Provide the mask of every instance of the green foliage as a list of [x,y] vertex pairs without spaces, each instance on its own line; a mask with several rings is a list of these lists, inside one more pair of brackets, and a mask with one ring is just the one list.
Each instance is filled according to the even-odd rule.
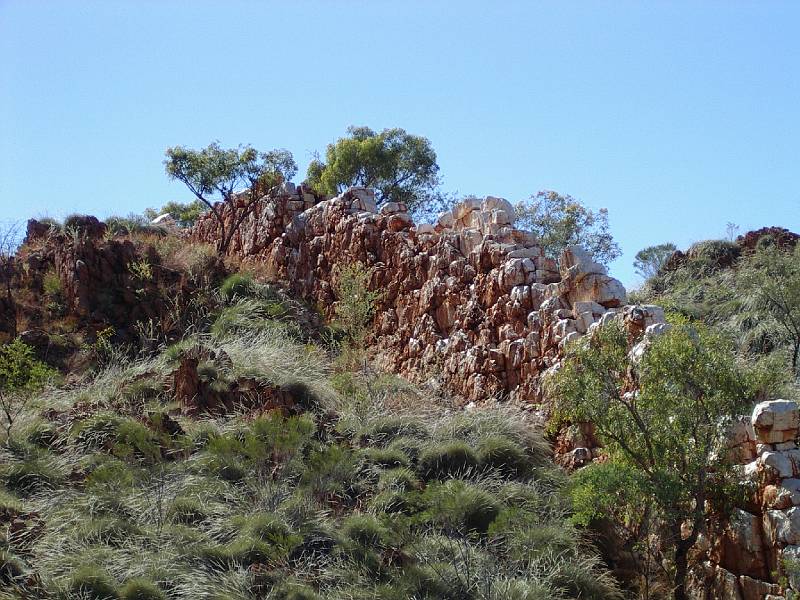
[[376,308],[376,304],[381,296],[380,292],[370,290],[370,282],[371,272],[360,263],[354,263],[341,269],[334,285],[337,301],[334,308],[337,324],[342,328],[351,344],[356,348],[362,348],[368,327]]
[[185,497],[178,497],[173,500],[169,508],[168,514],[173,522],[191,525],[195,525],[205,520],[209,516],[202,504],[197,498]]
[[741,249],[738,245],[731,241],[725,240],[706,240],[694,244],[687,250],[687,256],[707,272],[711,270],[728,267],[734,264],[741,254]]
[[609,461],[600,463],[593,463],[575,473],[572,478],[569,489],[573,510],[572,521],[578,525],[586,527],[602,519],[609,519],[626,527],[631,527],[641,520],[651,504],[652,491],[642,474],[634,467],[624,462]]
[[82,594],[87,598],[93,600],[111,600],[120,598],[114,583],[106,572],[97,566],[87,565],[77,570],[70,578],[69,587],[70,591],[74,593]]
[[557,260],[568,245],[580,245],[592,254],[595,261],[607,265],[621,255],[621,250],[610,232],[607,209],[601,208],[596,212],[586,207],[573,197],[553,191],[540,191],[528,201],[518,203],[516,207],[518,227],[535,233],[546,255]]
[[522,477],[529,473],[532,465],[524,449],[515,441],[502,436],[490,436],[481,440],[478,449],[478,458],[481,466],[497,470],[510,477]]
[[[601,495],[605,502],[615,495],[620,500],[628,500],[613,486],[630,484],[626,469],[633,469],[646,498],[657,508],[672,535],[667,541],[675,549],[675,586],[681,590],[685,582],[686,555],[705,526],[705,504],[713,489],[720,489],[732,474],[722,451],[731,419],[771,393],[772,382],[737,360],[731,342],[717,332],[699,324],[675,323],[670,330],[653,340],[638,363],[630,363],[627,334],[622,326],[613,322],[570,347],[563,365],[550,382],[550,390],[558,402],[557,409],[561,416],[574,422],[589,422],[593,424],[612,461],[620,466],[604,484]],[[694,529],[689,537],[680,537],[681,525],[687,519]],[[584,507],[581,519],[591,518]],[[625,509],[636,512],[636,506]]]
[[776,344],[784,344],[789,347],[791,365],[795,375],[800,375],[800,244],[791,252],[774,247],[759,250],[740,267],[737,273],[736,282],[743,293],[743,307],[759,324],[759,330],[764,332],[764,327],[769,324],[774,332],[771,338]]
[[328,145],[324,162],[315,159],[309,166],[306,180],[318,193],[332,195],[339,193],[351,186],[361,186],[374,188],[379,202],[403,202],[412,210],[436,197],[435,191],[439,183],[436,155],[429,141],[425,138],[413,135],[400,128],[386,129],[378,133],[367,127],[350,126],[348,130],[348,136]]
[[120,589],[119,597],[123,600],[166,600],[166,595],[161,591],[157,585],[152,582],[145,579],[131,579]]
[[153,280],[153,271],[151,266],[147,259],[141,259],[143,260],[134,261],[128,264],[128,270],[133,278],[140,283],[145,283]]
[[63,285],[55,269],[49,269],[44,275],[42,284],[44,293],[52,299],[60,299],[63,295]]
[[148,219],[142,215],[130,214],[126,217],[116,216],[110,216],[105,221],[108,235],[124,235],[140,233],[147,233],[159,235],[164,233],[161,229],[155,226],[151,225]]
[[418,470],[425,479],[443,479],[451,477],[455,477],[466,474],[478,467],[479,463],[478,457],[468,445],[461,441],[451,441],[426,447],[420,454],[418,461]]
[[26,397],[37,391],[41,390],[55,376],[55,372],[35,357],[34,350],[19,339],[16,339],[10,343],[0,347],[0,417],[3,421],[6,437],[10,439],[12,426],[23,409]]
[[0,346],[0,392],[6,394],[34,392],[39,390],[53,377],[54,372],[42,362],[36,359],[33,349],[18,338],[8,344]]
[[191,228],[196,222],[209,208],[200,200],[195,200],[191,202],[184,203],[173,201],[167,203],[157,210],[151,208],[145,209],[145,217],[150,221],[164,214],[169,214],[181,228]]
[[235,273],[230,275],[224,280],[219,289],[220,295],[225,302],[230,302],[237,298],[243,299],[255,295],[256,284],[251,275],[242,273]]
[[672,243],[665,243],[657,245],[650,246],[641,250],[635,255],[634,266],[636,272],[646,281],[657,274],[669,258],[678,248]]
[[494,519],[500,514],[501,506],[498,500],[486,490],[464,481],[456,479],[452,479],[442,483],[433,483],[426,490],[423,496],[424,500],[429,507],[426,514],[432,522],[448,531],[456,531],[462,533],[486,533]]
[[[166,149],[165,167],[168,177],[182,182],[210,211],[216,221],[219,233],[217,250],[221,254],[225,254],[244,219],[250,214],[262,196],[269,194],[284,182],[290,180],[298,169],[290,152],[286,150],[274,150],[267,152],[260,152],[248,146],[231,149],[224,149],[216,142],[200,150],[193,150],[178,146]],[[232,207],[237,198],[236,192],[244,187],[250,191],[245,201],[238,204],[236,219],[226,225],[221,206],[213,204],[217,200]]]

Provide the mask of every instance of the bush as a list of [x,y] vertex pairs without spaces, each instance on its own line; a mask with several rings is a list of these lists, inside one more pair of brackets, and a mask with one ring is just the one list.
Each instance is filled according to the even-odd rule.
[[375,516],[364,514],[354,514],[347,518],[342,525],[342,534],[349,540],[365,548],[383,548],[388,547],[391,543],[391,536],[389,530],[378,521]]
[[194,525],[205,520],[208,515],[198,499],[186,497],[177,497],[171,504],[169,510],[169,516],[173,522],[190,525]]
[[378,482],[378,490],[383,491],[406,491],[418,489],[421,485],[419,480],[411,469],[403,467],[386,470],[381,473]]
[[358,442],[363,445],[372,446],[376,445],[385,446],[399,437],[404,436],[417,439],[424,439],[428,437],[428,430],[422,423],[415,419],[404,416],[385,416],[371,421],[360,430],[358,436]]
[[706,240],[692,245],[686,253],[696,266],[717,269],[728,267],[734,264],[741,254],[741,248],[733,242],[725,240]]
[[400,449],[368,448],[361,452],[367,464],[389,469],[391,468],[406,467],[410,464],[409,458]]
[[86,598],[93,600],[112,600],[120,597],[113,582],[106,572],[98,567],[87,565],[77,570],[70,579],[69,586],[70,591],[74,593],[81,594]]
[[524,449],[518,444],[512,440],[501,436],[492,436],[482,439],[478,446],[478,454],[480,463],[482,467],[494,469],[506,476],[515,477],[525,476],[530,470],[530,463]]
[[275,559],[284,557],[286,553],[285,550],[272,544],[247,536],[241,536],[226,546],[225,552],[230,562],[237,565],[246,566],[257,564],[266,564]]
[[166,600],[166,595],[153,582],[143,579],[134,579],[129,581],[120,589],[120,596],[121,600]]
[[433,484],[425,491],[424,496],[429,505],[427,513],[432,522],[441,526],[450,531],[455,531],[463,533],[471,532],[486,533],[490,525],[500,513],[501,506],[498,500],[487,491],[467,482],[453,479],[441,484]]
[[234,273],[226,278],[220,286],[219,291],[220,295],[224,301],[229,302],[237,298],[246,298],[254,294],[256,285],[251,275],[239,273]]
[[17,462],[13,462],[4,466],[0,467],[0,480],[11,489],[23,493],[31,493],[52,487],[64,479],[63,474],[49,461],[45,459],[32,458]]
[[273,590],[270,596],[270,600],[320,600],[321,597],[311,588],[305,585],[294,583],[286,583]]
[[477,456],[468,445],[459,440],[432,446],[425,449],[419,454],[418,472],[427,480],[432,479],[443,479],[462,475],[477,467],[479,463]]

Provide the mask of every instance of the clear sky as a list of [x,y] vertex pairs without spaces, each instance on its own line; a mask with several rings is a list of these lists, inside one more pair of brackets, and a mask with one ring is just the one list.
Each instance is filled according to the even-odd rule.
[[724,236],[727,221],[744,230],[773,224],[800,231],[800,2],[687,2],[495,2],[295,0],[282,2],[0,0],[0,222],[73,213],[124,214],[190,197],[178,182],[169,182],[163,172],[163,150],[170,145],[203,146],[216,139],[224,145],[251,144],[260,149],[286,147],[294,153],[303,173],[312,153],[343,134],[349,124],[404,128],[433,141],[446,190],[520,200],[544,188],[571,194],[593,208],[608,207],[612,230],[625,253],[611,268],[628,286],[637,282],[630,262],[641,247],[670,240],[682,247],[700,239]]

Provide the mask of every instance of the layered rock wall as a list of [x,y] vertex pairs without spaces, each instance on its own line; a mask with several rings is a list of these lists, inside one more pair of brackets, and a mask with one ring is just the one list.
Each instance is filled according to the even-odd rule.
[[[294,293],[330,313],[335,302],[334,286],[341,267],[357,261],[371,269],[371,288],[382,291],[370,343],[383,367],[418,379],[435,371],[449,388],[469,402],[504,395],[528,402],[541,400],[540,374],[557,362],[561,347],[601,320],[622,311],[650,324],[663,319],[663,313],[655,307],[625,308],[625,288],[579,247],[568,247],[558,264],[544,253],[532,233],[514,229],[514,209],[504,198],[469,199],[440,216],[437,225],[415,225],[404,205],[390,202],[377,209],[372,191],[354,187],[336,198],[321,201],[302,191],[263,201],[245,222],[232,244],[232,252],[247,260],[261,261],[272,279],[284,282]],[[197,240],[213,241],[217,226],[210,216],[200,220],[193,234]]]

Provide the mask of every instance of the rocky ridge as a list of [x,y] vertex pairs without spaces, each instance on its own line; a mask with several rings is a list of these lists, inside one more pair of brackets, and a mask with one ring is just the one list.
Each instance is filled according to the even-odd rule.
[[[417,379],[438,371],[447,387],[468,401],[504,396],[527,403],[541,400],[540,375],[557,362],[562,345],[587,332],[594,324],[619,314],[637,328],[663,322],[663,311],[656,306],[627,307],[624,287],[579,247],[568,247],[559,263],[543,253],[532,233],[513,228],[514,212],[510,203],[502,198],[469,199],[440,216],[437,224],[415,224],[404,205],[390,202],[378,209],[371,189],[352,188],[336,198],[320,201],[301,189],[261,204],[244,223],[230,250],[247,261],[259,262],[271,279],[283,282],[294,294],[330,313],[336,300],[333,288],[341,267],[357,261],[372,270],[370,288],[381,291],[370,344],[381,367]],[[206,217],[197,224],[193,233],[195,240],[212,241],[217,230],[212,217]]]
[[[372,190],[355,187],[332,199],[319,199],[306,190],[289,187],[280,198],[263,201],[245,222],[231,245],[231,252],[266,269],[268,276],[330,316],[335,302],[334,285],[342,266],[358,261],[371,269],[370,289],[382,290],[369,343],[375,361],[386,369],[420,381],[434,375],[467,403],[500,397],[532,407],[542,407],[542,378],[547,371],[557,367],[565,345],[611,319],[621,319],[633,339],[641,339],[631,351],[634,358],[645,350],[649,339],[668,328],[661,307],[627,305],[625,288],[581,247],[568,247],[557,262],[545,254],[531,233],[514,228],[514,207],[502,198],[467,199],[439,217],[437,223],[415,225],[404,204],[389,202],[378,208]],[[742,418],[731,434],[732,452],[742,464],[742,479],[754,489],[751,504],[736,510],[729,520],[710,523],[710,532],[695,557],[693,597],[699,599],[778,600],[792,595],[791,589],[776,584],[785,557],[800,558],[800,452],[795,445],[800,414],[795,403],[776,401],[757,406],[751,418]],[[574,469],[594,459],[599,452],[589,424],[563,430],[556,443],[557,462]],[[191,234],[198,241],[213,242],[216,229],[213,219],[204,217]]]

